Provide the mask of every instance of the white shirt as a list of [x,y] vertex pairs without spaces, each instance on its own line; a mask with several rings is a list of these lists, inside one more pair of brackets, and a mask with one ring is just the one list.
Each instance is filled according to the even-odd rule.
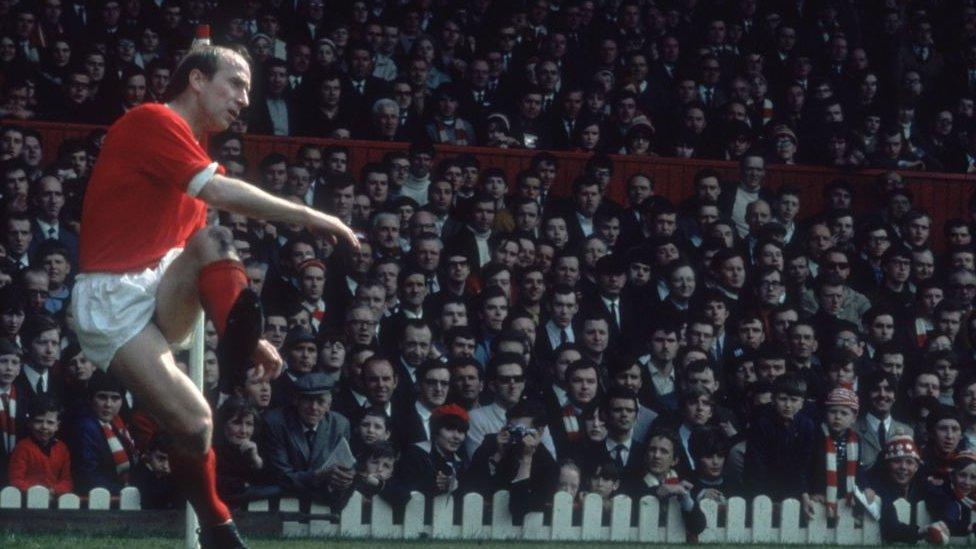
[[49,224],[38,218],[37,221],[39,227],[45,239],[57,239],[59,231],[59,225],[57,222],[53,224]]
[[615,454],[617,448],[622,446],[623,448],[620,455],[620,459],[625,465],[628,461],[633,441],[633,429],[632,429],[625,440],[621,442],[615,441],[608,437],[605,440],[605,446],[612,459],[616,458]]
[[648,365],[651,379],[659,395],[667,395],[675,391],[675,371],[673,367],[666,373],[659,370],[652,360]]
[[564,329],[567,335],[566,342],[569,343],[573,343],[575,339],[572,327],[561,328],[556,325],[554,321],[550,320],[546,323],[546,332],[553,350],[563,343],[562,341],[561,333]]
[[690,443],[691,430],[683,422],[678,432],[682,442],[682,448],[688,459],[691,469],[695,470],[695,462],[690,452]]
[[614,320],[618,328],[620,327],[620,299],[619,297],[612,299],[608,298],[602,295],[601,298],[608,311],[610,311],[614,316]]
[[886,441],[890,436],[890,432],[892,419],[890,415],[886,418],[882,420],[871,413],[865,415],[870,431],[877,434],[879,425],[883,422],[886,435]]
[[749,230],[745,217],[748,204],[752,203],[759,199],[758,189],[756,192],[748,192],[739,185],[736,190],[732,212],[732,220],[740,237],[744,237],[748,234]]
[[47,371],[39,371],[28,365],[23,368],[24,373],[28,380],[30,387],[33,389],[37,387],[38,379],[41,379],[41,385],[43,392],[47,392],[49,388],[49,377]]
[[431,440],[430,431],[430,426],[429,421],[433,411],[427,409],[425,406],[419,402],[415,402],[415,408],[417,412],[421,419],[421,423],[424,429],[426,436],[426,440]]
[[428,188],[431,182],[429,175],[422,179],[415,178],[412,174],[408,174],[401,187],[400,194],[411,198],[417,202],[422,207],[428,203]]
[[582,231],[585,237],[588,237],[592,235],[594,230],[593,226],[593,222],[592,218],[587,218],[579,213],[578,212],[575,214],[578,221]]
[[480,234],[474,231],[475,241],[477,246],[479,257],[479,267],[483,266],[490,261],[490,252],[488,240],[491,233]]
[[272,98],[268,97],[266,101],[272,125],[273,134],[277,136],[285,136],[289,135],[288,106],[284,99],[278,98]]

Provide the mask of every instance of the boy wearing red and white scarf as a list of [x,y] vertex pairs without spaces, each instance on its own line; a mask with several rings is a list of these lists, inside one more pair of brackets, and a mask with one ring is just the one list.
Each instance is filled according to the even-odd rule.
[[22,405],[18,409],[18,399],[17,390],[14,382],[21,372],[21,353],[12,343],[5,339],[0,339],[0,484],[6,484],[8,469],[7,464],[17,442],[18,434],[22,434],[23,429],[25,412]]
[[966,536],[976,533],[976,526],[973,522],[973,518],[976,514],[976,452],[968,449],[955,454],[950,461],[950,470],[948,483],[936,478],[929,478],[926,489],[926,507],[932,520],[939,521],[946,526],[948,532],[928,531],[929,541],[935,544],[949,543],[948,534],[955,536]]
[[89,382],[90,407],[86,414],[81,414],[67,431],[76,488],[83,494],[96,487],[102,487],[115,494],[129,483],[129,475],[135,464],[137,458],[133,440],[123,420],[119,414],[124,399],[124,389],[120,382],[110,375],[102,372],[96,372]]
[[821,425],[816,441],[811,478],[811,492],[803,495],[804,509],[808,516],[812,516],[814,500],[825,503],[828,518],[837,518],[839,504],[851,505],[861,470],[859,460],[859,438],[852,427],[857,417],[859,402],[857,395],[849,388],[839,387],[829,392],[825,402],[825,421]]

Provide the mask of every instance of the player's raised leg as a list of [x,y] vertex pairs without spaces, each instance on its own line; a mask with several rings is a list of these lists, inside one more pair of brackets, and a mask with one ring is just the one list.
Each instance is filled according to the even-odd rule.
[[[262,332],[262,315],[258,297],[246,289],[247,281],[245,271],[234,250],[231,231],[222,227],[206,227],[197,231],[189,240],[183,251],[166,270],[157,289],[155,321],[166,341],[180,341],[188,335],[202,305],[216,327],[220,341],[221,374],[225,377],[240,375],[248,366]],[[231,517],[216,491],[215,456],[209,445],[210,438],[208,432],[204,445],[189,445],[194,451],[171,454],[170,461],[173,471],[187,489],[187,496],[200,518],[204,535],[209,528],[227,523]]]
[[204,227],[196,232],[189,240],[183,251],[166,270],[157,289],[157,304],[155,321],[168,341],[181,341],[189,335],[202,304],[211,316],[219,335],[223,334],[228,312],[247,283],[246,273],[235,252],[231,232],[225,227]]
[[244,547],[231,520],[230,512],[217,495],[215,459],[210,443],[213,425],[210,407],[201,393],[177,366],[166,339],[156,325],[150,322],[140,333],[122,346],[116,353],[109,370],[131,391],[141,406],[158,421],[160,429],[173,438],[168,454],[173,473],[180,481],[201,522],[201,546],[206,547]]

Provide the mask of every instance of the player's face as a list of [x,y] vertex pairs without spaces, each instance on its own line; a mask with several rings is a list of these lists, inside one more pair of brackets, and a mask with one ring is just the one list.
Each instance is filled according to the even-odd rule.
[[209,81],[204,78],[200,85],[200,101],[203,113],[207,120],[207,129],[214,131],[222,131],[227,129],[238,116],[241,110],[249,104],[248,93],[250,89],[251,81],[250,69],[245,61],[237,54],[222,56],[218,64],[218,70]]

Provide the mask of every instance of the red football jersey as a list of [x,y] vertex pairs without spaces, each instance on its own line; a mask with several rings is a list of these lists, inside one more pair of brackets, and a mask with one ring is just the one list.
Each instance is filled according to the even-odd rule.
[[145,104],[129,111],[110,127],[92,174],[83,203],[80,244],[80,272],[132,272],[155,266],[170,249],[183,246],[194,232],[206,224],[206,203],[187,194],[189,182],[212,167],[213,162],[195,137],[187,122],[165,105]]

